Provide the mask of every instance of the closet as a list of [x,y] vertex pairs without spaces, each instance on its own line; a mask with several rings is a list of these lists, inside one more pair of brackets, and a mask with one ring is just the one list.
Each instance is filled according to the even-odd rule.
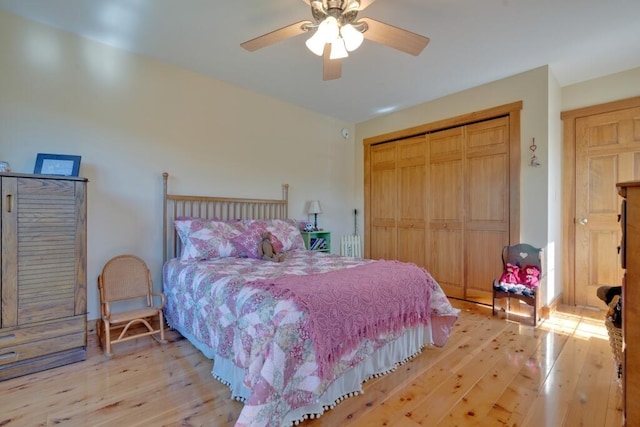
[[82,360],[86,358],[86,179],[3,173],[0,177],[2,200],[0,246],[2,261],[0,268],[0,380],[7,379]]
[[[448,296],[484,303],[491,304],[493,278],[499,276],[502,269],[500,258],[502,247],[511,243],[512,234],[520,230],[512,219],[517,212],[517,189],[520,183],[514,170],[519,163],[519,136],[519,117],[517,104],[513,114],[509,112],[481,120],[474,116],[468,123],[445,127],[444,122],[404,131],[413,135],[389,140],[383,136],[365,140],[365,256],[375,259],[393,259],[415,263],[426,268],[440,284]],[[514,118],[518,123],[513,130]]]

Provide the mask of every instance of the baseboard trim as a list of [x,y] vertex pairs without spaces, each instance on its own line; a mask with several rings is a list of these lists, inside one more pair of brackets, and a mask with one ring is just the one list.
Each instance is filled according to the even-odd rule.
[[549,304],[542,307],[541,306],[540,313],[540,317],[543,319],[549,319],[553,314],[553,313],[557,311],[557,308],[560,303],[562,299],[562,295],[560,294],[550,303]]

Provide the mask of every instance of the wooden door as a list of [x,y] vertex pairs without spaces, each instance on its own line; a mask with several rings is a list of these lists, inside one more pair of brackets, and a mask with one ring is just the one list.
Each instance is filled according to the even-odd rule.
[[520,142],[520,117],[521,101],[482,111],[370,138],[364,139],[365,243],[365,257],[376,259],[397,259],[425,266],[448,296],[491,304],[493,280],[501,274],[501,248],[519,235]]
[[509,119],[505,117],[469,125],[466,127],[465,162],[465,216],[464,221],[465,299],[486,304],[492,304],[492,293],[493,279],[499,277],[502,271],[501,253],[504,246],[509,244]]
[[434,278],[441,286],[448,296],[458,298],[464,298],[464,235],[463,231],[464,217],[464,186],[466,182],[463,178],[464,174],[463,159],[464,137],[464,126],[432,133],[428,137],[429,169],[428,186],[429,190],[428,205],[429,206],[427,256],[428,269]]
[[397,201],[398,205],[396,210],[398,214],[397,223],[397,260],[414,263],[419,266],[425,267],[425,231],[426,217],[425,213],[427,196],[426,179],[426,137],[422,135],[397,142],[397,174],[398,180],[397,193]]
[[396,240],[397,193],[398,181],[396,168],[397,148],[397,143],[393,142],[371,147],[370,156],[371,173],[370,198],[370,227],[369,246],[370,250],[369,257],[373,259],[386,259],[390,260],[397,259]]
[[575,305],[602,307],[602,302],[596,296],[596,288],[603,284],[620,285],[623,272],[621,268],[619,258],[615,255],[621,239],[621,229],[617,219],[620,209],[620,200],[616,188],[616,182],[640,179],[640,107],[636,107],[576,118],[575,123],[576,149],[575,178]]
[[432,133],[429,137],[429,219],[428,268],[449,296],[487,304],[492,304],[492,281],[501,274],[502,268],[500,255],[503,246],[509,244],[509,119],[506,117]]

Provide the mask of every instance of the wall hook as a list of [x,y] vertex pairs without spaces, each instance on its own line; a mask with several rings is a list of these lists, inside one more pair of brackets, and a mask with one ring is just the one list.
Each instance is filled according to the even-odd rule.
[[531,152],[531,159],[529,165],[532,167],[537,167],[541,165],[535,153],[537,146],[535,143],[535,138],[532,138],[532,143],[529,148],[530,148]]

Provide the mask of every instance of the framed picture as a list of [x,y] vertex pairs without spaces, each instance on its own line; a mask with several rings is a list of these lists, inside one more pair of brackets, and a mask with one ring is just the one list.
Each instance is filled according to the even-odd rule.
[[69,176],[78,176],[81,158],[81,156],[74,155],[52,154],[38,153],[37,156],[34,170],[34,174]]

